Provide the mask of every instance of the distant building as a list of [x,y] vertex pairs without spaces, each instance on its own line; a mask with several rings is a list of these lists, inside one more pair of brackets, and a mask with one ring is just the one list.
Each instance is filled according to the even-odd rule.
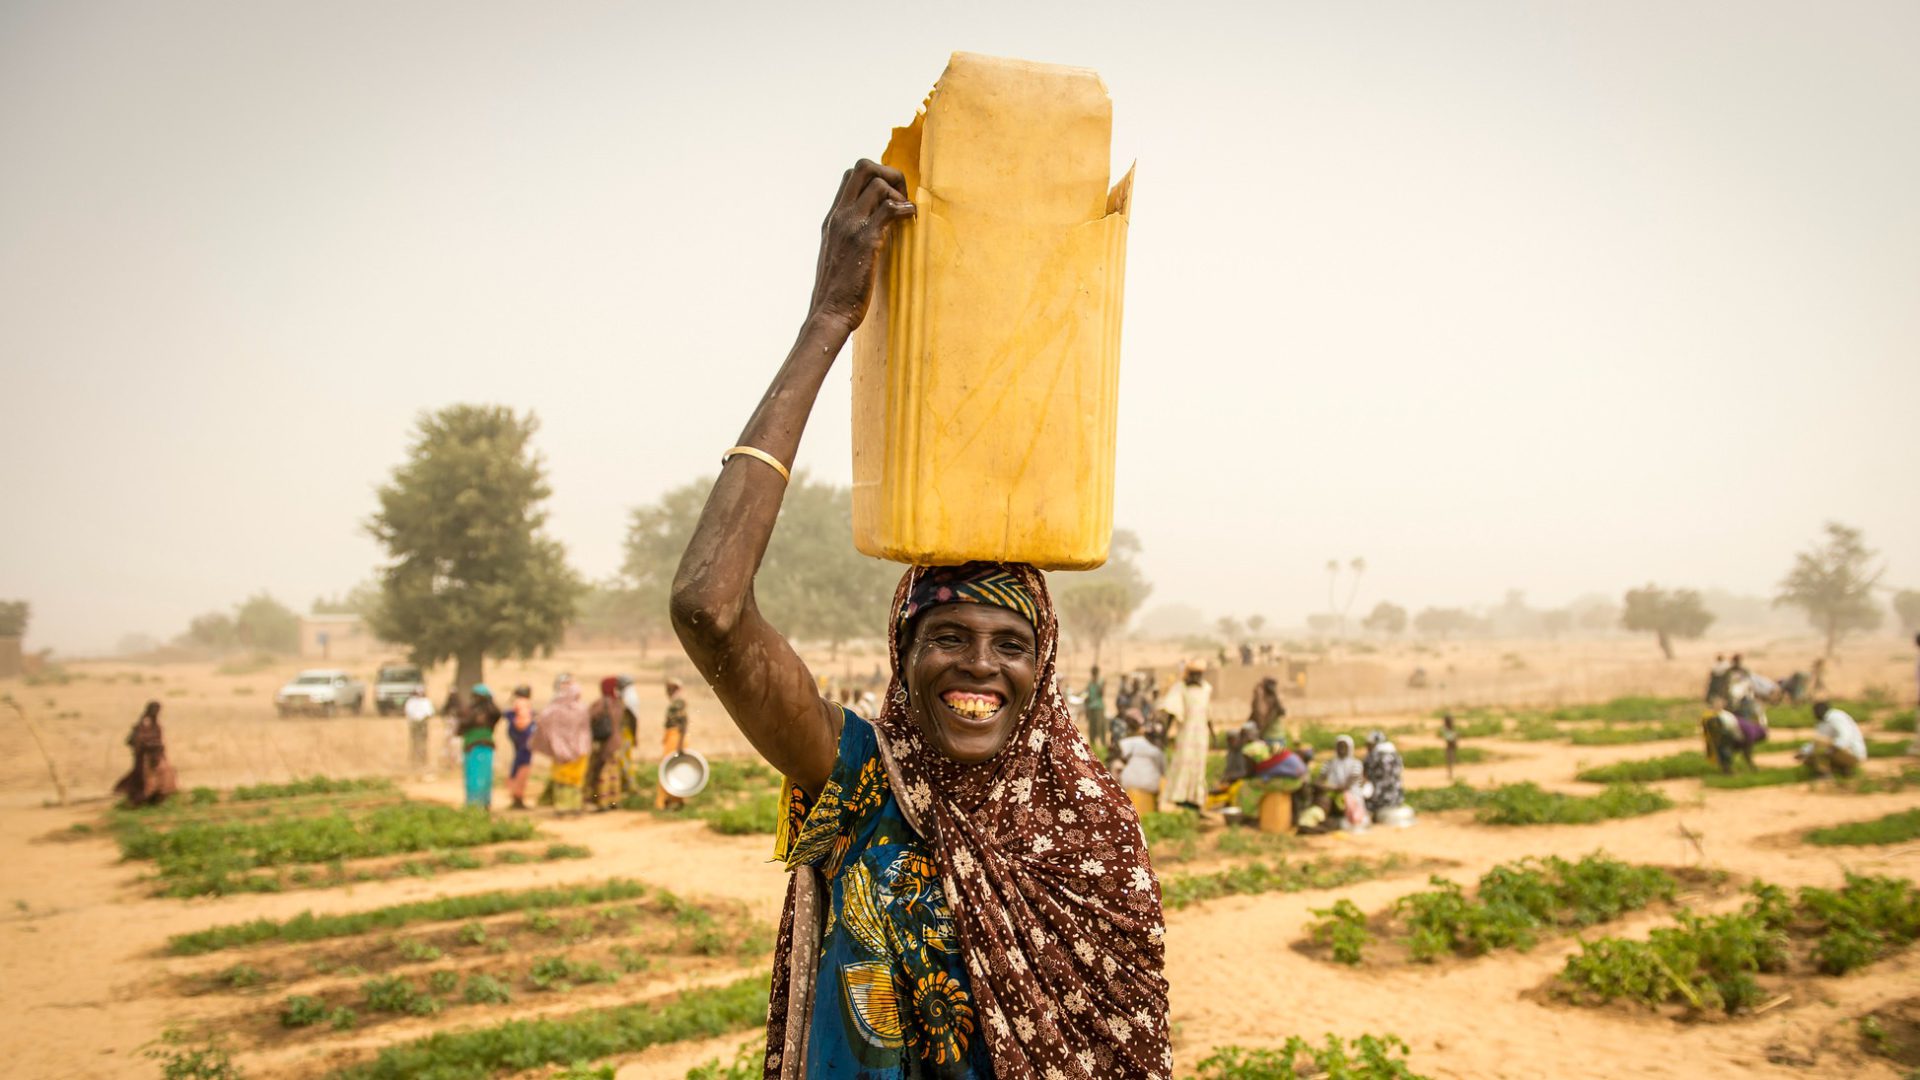
[[382,646],[366,627],[360,616],[348,614],[332,615],[305,615],[299,617],[299,657],[304,660],[350,661],[367,659],[380,654]]

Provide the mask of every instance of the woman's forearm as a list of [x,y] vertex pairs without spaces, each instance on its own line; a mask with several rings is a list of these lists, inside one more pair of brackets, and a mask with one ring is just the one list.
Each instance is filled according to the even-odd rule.
[[[675,618],[704,637],[727,634],[751,600],[751,587],[775,525],[787,483],[770,465],[747,455],[735,455],[722,467],[679,568],[673,590]],[[817,314],[810,314],[789,354],[741,432],[738,444],[766,452],[791,469],[809,416],[825,378],[850,333],[843,322]]]

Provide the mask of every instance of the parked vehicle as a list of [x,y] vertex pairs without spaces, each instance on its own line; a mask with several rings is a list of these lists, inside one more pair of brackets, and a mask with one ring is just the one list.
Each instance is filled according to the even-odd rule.
[[426,689],[423,673],[417,665],[388,665],[380,668],[377,673],[374,690],[374,699],[377,712],[383,716],[401,713],[404,709],[405,703],[416,689],[424,693]]
[[357,716],[363,710],[366,694],[366,685],[340,669],[310,669],[299,674],[276,693],[275,703],[282,717],[300,713],[315,713],[331,717],[340,709],[347,709]]

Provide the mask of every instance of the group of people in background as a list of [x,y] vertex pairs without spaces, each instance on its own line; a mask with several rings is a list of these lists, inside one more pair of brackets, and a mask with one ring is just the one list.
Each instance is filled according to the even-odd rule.
[[1226,760],[1220,777],[1210,785],[1206,775],[1207,757],[1215,738],[1210,716],[1212,692],[1203,661],[1184,664],[1179,680],[1160,693],[1150,672],[1122,679],[1111,718],[1106,709],[1104,680],[1095,666],[1082,698],[1091,744],[1100,750],[1104,733],[1107,764],[1139,812],[1208,811],[1237,805],[1241,786],[1250,781],[1298,781],[1294,796],[1296,826],[1309,831],[1337,827],[1364,829],[1380,815],[1404,811],[1403,765],[1397,750],[1381,731],[1372,732],[1364,759],[1357,755],[1351,736],[1338,736],[1331,756],[1314,776],[1312,747],[1292,745],[1283,723],[1287,713],[1276,677],[1265,677],[1255,685],[1246,720],[1226,736]]
[[[438,711],[423,690],[417,690],[405,704],[412,769],[426,777],[433,722],[438,716],[446,733],[448,765],[460,764],[467,806],[492,809],[497,733],[504,720],[513,755],[506,776],[512,810],[529,810],[528,790],[535,754],[551,762],[546,789],[534,802],[549,805],[561,816],[579,816],[589,807],[604,812],[622,807],[629,794],[645,790],[653,762],[638,751],[639,695],[633,678],[623,675],[602,678],[598,696],[589,703],[572,674],[563,673],[555,678],[549,703],[535,710],[531,686],[516,686],[507,709],[500,709],[488,685],[473,684],[464,703],[451,691],[444,707]],[[663,729],[663,756],[685,749],[689,714],[680,681],[666,680],[668,703]],[[655,784],[654,806],[676,810],[685,802]]]

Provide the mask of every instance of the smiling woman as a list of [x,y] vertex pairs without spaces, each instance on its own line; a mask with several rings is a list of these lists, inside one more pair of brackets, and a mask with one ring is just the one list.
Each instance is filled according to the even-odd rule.
[[688,652],[746,737],[788,779],[776,852],[793,872],[776,955],[765,1071],[766,1077],[1162,1079],[1171,1075],[1161,898],[1132,803],[1088,750],[1056,685],[1058,625],[1044,576],[1031,565],[987,562],[906,570],[888,622],[892,679],[878,717],[864,718],[820,696],[803,659],[757,609],[753,587],[809,412],[828,369],[866,310],[874,267],[892,223],[914,213],[895,170],[864,161],[847,173],[825,224],[812,308],[791,353],[724,463],[675,581],[671,615]]

